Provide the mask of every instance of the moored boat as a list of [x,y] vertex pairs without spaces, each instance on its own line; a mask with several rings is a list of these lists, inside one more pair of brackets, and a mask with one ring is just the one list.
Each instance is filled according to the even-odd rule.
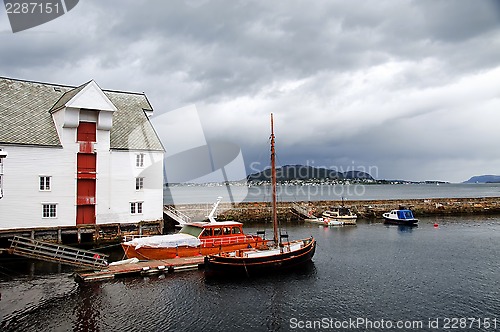
[[418,219],[414,218],[413,212],[411,210],[407,209],[400,209],[396,210],[391,210],[390,212],[384,213],[383,214],[384,219],[386,224],[405,225],[410,226],[414,226],[418,224]]
[[343,226],[345,222],[334,219],[331,219],[327,217],[318,217],[320,218],[315,218],[305,219],[306,222],[316,224],[322,226]]
[[350,208],[346,207],[344,204],[344,199],[342,199],[342,205],[337,207],[333,207],[329,210],[323,212],[321,217],[312,219],[306,219],[306,221],[326,226],[356,225],[357,215],[352,212]]
[[205,272],[210,275],[216,274],[229,276],[240,275],[252,276],[298,268],[310,262],[315,253],[316,243],[315,239],[312,237],[304,239],[284,242],[283,238],[288,239],[288,235],[282,235],[277,220],[276,168],[275,161],[275,140],[272,113],[271,116],[271,156],[272,190],[273,241],[264,245],[241,250],[210,255],[205,258]]
[[315,253],[316,243],[314,237],[287,242],[283,242],[277,246],[265,246],[222,253],[220,254],[210,255],[205,258],[205,270],[209,273],[228,275],[240,275],[253,276],[299,268],[311,260]]
[[123,249],[127,258],[137,258],[141,260],[159,260],[179,257],[204,256],[212,254],[244,249],[261,246],[266,244],[266,240],[263,240],[260,236],[244,234],[242,226],[242,223],[234,221],[215,221],[214,215],[221,198],[219,198],[209,215],[209,222],[193,222],[184,224],[179,232],[175,234],[163,235],[158,235],[135,238],[121,243]]

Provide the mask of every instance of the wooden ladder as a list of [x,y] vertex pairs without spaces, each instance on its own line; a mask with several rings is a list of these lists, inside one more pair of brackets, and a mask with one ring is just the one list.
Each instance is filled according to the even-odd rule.
[[14,236],[11,240],[10,252],[15,255],[47,261],[65,264],[74,266],[96,268],[98,269],[107,267],[108,264],[106,260],[108,256],[100,253],[57,244],[50,243],[22,237],[18,236]]

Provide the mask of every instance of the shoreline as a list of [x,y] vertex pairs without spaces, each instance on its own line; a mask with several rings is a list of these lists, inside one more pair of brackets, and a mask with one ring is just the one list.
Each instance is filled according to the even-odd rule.
[[[120,243],[124,235],[156,235],[171,231],[175,228],[176,222],[164,213],[163,219],[153,222],[142,222],[138,224],[125,224],[115,223],[111,224],[83,225],[68,227],[57,227],[49,228],[45,227],[25,229],[9,229],[0,231],[0,248],[4,248],[2,255],[6,252],[10,245],[8,240],[17,235],[37,240],[70,245],[99,245]],[[479,198],[444,198],[410,199],[362,200],[350,200],[344,203],[358,216],[358,220],[374,221],[382,218],[382,214],[391,210],[403,206],[412,210],[416,218],[429,216],[500,215],[500,197],[483,197]],[[233,220],[249,225],[269,222],[271,215],[271,202],[245,202],[233,204],[228,202],[219,204],[217,212],[217,221]],[[278,202],[277,210],[279,222],[302,222],[305,218],[293,212],[292,206],[300,206],[312,212],[309,218],[318,217],[326,210],[342,204],[342,200],[324,200],[320,201],[296,201]],[[200,221],[207,220],[208,214],[214,204],[202,204],[182,204],[174,206],[176,210],[190,217],[192,221]]]
[[[350,200],[343,203],[358,215],[358,219],[364,219],[368,220],[381,219],[383,213],[403,206],[412,210],[417,218],[421,216],[456,215],[485,215],[500,214],[500,197],[483,197],[479,198],[444,198],[410,199],[368,200]],[[243,202],[234,204],[228,203],[220,203],[218,210],[218,220],[234,220],[248,224],[268,221],[270,214],[270,202]],[[310,210],[317,218],[324,211],[334,206],[342,205],[342,200],[325,200],[323,201],[312,201],[278,202],[278,217],[280,221],[290,222],[301,220],[298,216],[292,212],[292,205],[297,204]],[[204,220],[211,204],[184,204],[175,206],[176,209],[190,216],[194,220]]]

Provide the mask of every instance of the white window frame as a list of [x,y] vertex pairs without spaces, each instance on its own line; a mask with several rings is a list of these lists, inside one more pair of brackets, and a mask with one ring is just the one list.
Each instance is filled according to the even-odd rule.
[[[42,219],[57,219],[57,209],[58,203],[42,203]],[[46,207],[48,208],[47,215],[46,214]],[[53,207],[53,211],[52,210],[51,207]],[[53,215],[52,216],[52,211],[53,213]]]
[[135,180],[135,187],[136,191],[142,191],[144,188],[144,177],[136,177]]
[[139,201],[135,202],[130,202],[130,210],[129,210],[131,215],[135,215],[139,214],[142,215],[143,213],[143,201]]
[[144,166],[145,154],[143,153],[138,153],[140,154],[136,154],[136,167],[139,168],[144,168]]
[[51,191],[52,185],[52,176],[40,175],[39,178],[39,191]]

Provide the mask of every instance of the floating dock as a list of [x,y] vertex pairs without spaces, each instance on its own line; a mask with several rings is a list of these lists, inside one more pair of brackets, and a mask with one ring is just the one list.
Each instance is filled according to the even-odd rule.
[[76,272],[74,276],[77,282],[89,282],[109,280],[121,277],[158,275],[168,273],[172,273],[177,271],[199,269],[204,264],[204,256],[194,256],[196,257],[175,258],[171,259],[142,261],[127,263],[116,265],[110,265],[106,268],[92,271],[84,271]]

